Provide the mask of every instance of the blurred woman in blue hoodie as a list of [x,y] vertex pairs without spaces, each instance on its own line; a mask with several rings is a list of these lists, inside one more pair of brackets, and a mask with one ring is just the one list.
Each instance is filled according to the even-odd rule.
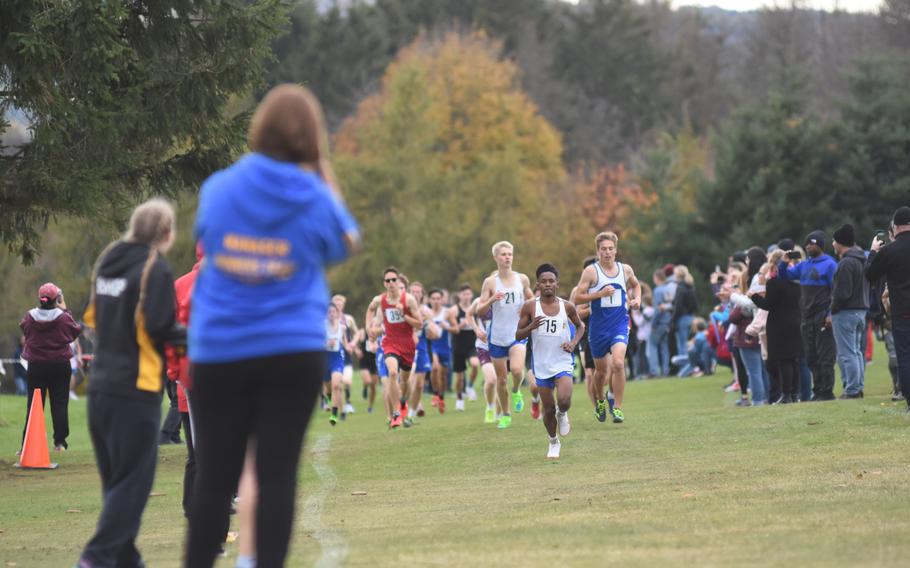
[[297,470],[304,434],[321,388],[326,363],[324,318],[330,301],[323,267],[344,260],[360,241],[356,223],[344,206],[327,158],[327,136],[319,104],[310,92],[298,86],[283,85],[270,90],[257,109],[248,132],[251,152],[228,168],[212,175],[202,186],[195,233],[207,255],[199,271],[193,295],[188,357],[193,361],[193,416],[198,468],[185,566],[211,567],[219,550],[232,492],[236,489],[249,439],[256,440],[259,499],[256,526],[258,568],[284,566],[293,519]]

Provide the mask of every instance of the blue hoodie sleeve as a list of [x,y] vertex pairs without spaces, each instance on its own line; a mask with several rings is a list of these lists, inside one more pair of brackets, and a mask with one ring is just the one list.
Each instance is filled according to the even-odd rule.
[[801,268],[805,261],[799,263],[794,266],[790,266],[785,260],[778,263],[778,273],[782,280],[789,281],[797,281],[801,279]]
[[327,192],[327,203],[328,211],[325,219],[325,223],[321,225],[321,237],[323,245],[323,262],[328,263],[336,263],[345,259],[349,254],[348,242],[345,237],[352,241],[356,242],[360,239],[359,231],[356,221],[344,205],[334,196]]

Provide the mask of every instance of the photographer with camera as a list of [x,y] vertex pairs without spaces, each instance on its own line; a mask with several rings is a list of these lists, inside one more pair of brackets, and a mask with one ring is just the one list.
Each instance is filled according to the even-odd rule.
[[[869,255],[865,264],[865,275],[870,282],[875,283],[884,278],[889,292],[891,309],[890,318],[898,369],[898,374],[901,390],[905,395],[910,393],[910,207],[904,206],[897,209],[893,215],[889,231],[891,240],[889,244],[884,244],[885,232],[879,230],[872,242]],[[910,412],[910,402],[908,402],[908,412]]]
[[83,568],[98,566],[144,566],[135,544],[140,526],[141,516],[153,484],[156,464],[163,388],[165,383],[164,344],[185,344],[186,330],[176,325],[176,304],[173,275],[163,255],[172,247],[176,226],[174,208],[163,199],[153,199],[135,208],[131,217],[128,231],[123,238],[108,245],[100,255],[93,270],[89,303],[84,316],[86,324],[96,330],[95,350],[88,397],[88,425],[102,482],[103,506],[95,533],[84,549],[78,567]]
[[837,263],[832,257],[824,253],[826,238],[822,231],[816,230],[808,234],[805,243],[805,250],[810,258],[792,265],[789,263],[799,256],[788,250],[788,260],[781,260],[778,265],[778,277],[784,281],[799,281],[800,288],[801,333],[805,355],[812,372],[813,382],[813,389],[812,401],[834,400],[834,368],[836,349],[832,329],[832,321],[830,311],[834,274],[837,268]]

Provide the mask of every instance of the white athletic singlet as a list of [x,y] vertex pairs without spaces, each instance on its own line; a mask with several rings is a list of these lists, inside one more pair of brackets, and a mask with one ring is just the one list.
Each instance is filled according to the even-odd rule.
[[328,320],[325,321],[326,339],[326,351],[333,353],[340,353],[344,351],[343,340],[345,328],[339,320],[338,324],[334,331],[332,330],[331,325]]
[[496,277],[496,292],[503,292],[504,296],[502,300],[492,303],[492,318],[490,336],[490,343],[501,347],[509,347],[515,343],[515,335],[520,317],[520,310],[524,300],[523,294],[524,290],[518,273],[513,273],[514,282],[512,287],[506,287],[498,275]]
[[561,348],[564,343],[571,341],[571,332],[565,308],[565,301],[559,298],[559,310],[556,315],[550,316],[544,313],[539,298],[535,304],[534,317],[541,316],[545,317],[540,326],[531,332],[532,356],[533,369],[535,376],[541,379],[550,379],[562,373],[572,373],[574,368],[574,355]]

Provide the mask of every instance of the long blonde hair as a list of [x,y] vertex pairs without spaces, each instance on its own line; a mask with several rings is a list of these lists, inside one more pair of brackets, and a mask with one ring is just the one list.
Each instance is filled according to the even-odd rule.
[[684,282],[690,286],[694,286],[694,279],[689,270],[685,265],[677,265],[674,269],[674,275],[678,283]]
[[176,214],[172,205],[166,200],[162,198],[153,198],[136,207],[131,216],[128,229],[121,239],[111,242],[102,250],[93,266],[89,302],[90,306],[94,305],[96,297],[96,283],[99,271],[104,259],[114,247],[123,242],[130,242],[144,244],[149,246],[149,254],[144,264],[140,279],[139,298],[134,312],[137,319],[146,296],[147,283],[151,270],[161,253],[159,249],[161,245],[174,237],[176,226]]

